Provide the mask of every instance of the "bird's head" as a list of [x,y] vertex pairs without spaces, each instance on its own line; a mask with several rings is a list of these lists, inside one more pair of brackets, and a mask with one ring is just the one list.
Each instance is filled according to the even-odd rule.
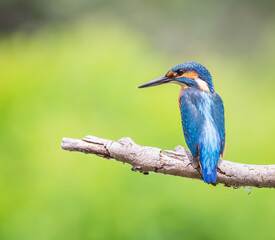
[[148,87],[160,85],[166,83],[176,83],[184,87],[196,88],[204,91],[213,93],[214,92],[214,88],[211,75],[209,71],[202,65],[196,62],[185,62],[187,63],[180,64],[172,68],[163,76],[139,86],[139,88],[143,88]]

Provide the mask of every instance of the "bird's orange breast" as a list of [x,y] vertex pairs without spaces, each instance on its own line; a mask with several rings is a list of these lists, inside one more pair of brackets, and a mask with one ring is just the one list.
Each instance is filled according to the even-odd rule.
[[183,91],[184,91],[190,87],[184,86],[186,87],[182,87],[180,91],[178,99],[179,105],[180,109],[181,107],[181,98]]

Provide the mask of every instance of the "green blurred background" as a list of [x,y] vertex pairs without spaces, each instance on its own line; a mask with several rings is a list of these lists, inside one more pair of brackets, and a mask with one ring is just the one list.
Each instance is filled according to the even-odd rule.
[[124,239],[274,239],[275,193],[272,189],[254,189],[249,196],[246,190],[207,185],[200,181],[156,174],[144,175],[130,171],[130,166],[89,155],[62,151],[60,145],[62,137],[81,138],[88,134],[115,140],[128,135],[139,144],[172,150],[176,145],[186,146],[183,137],[177,100],[179,87],[172,84],[143,90],[137,89],[139,85],[162,75],[172,66],[187,61],[197,61],[205,65],[213,75],[215,86],[225,103],[226,117],[227,150],[225,158],[232,161],[255,164],[274,164],[275,154],[273,149],[275,132],[274,90],[275,36],[275,1],[175,1],[144,1],[82,0],[76,1],[54,0],[1,0],[0,5],[0,175],[0,240]]

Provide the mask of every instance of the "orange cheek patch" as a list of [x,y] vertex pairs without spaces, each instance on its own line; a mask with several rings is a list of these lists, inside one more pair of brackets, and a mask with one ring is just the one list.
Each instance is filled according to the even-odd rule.
[[198,74],[195,72],[187,72],[185,73],[181,76],[182,78],[182,76],[185,77],[189,78],[194,79],[198,77]]
[[189,78],[194,79],[198,77],[198,74],[195,72],[187,72],[182,75],[175,78],[178,78],[185,77]]
[[173,71],[169,71],[166,75],[168,77],[169,77],[173,76],[174,72]]

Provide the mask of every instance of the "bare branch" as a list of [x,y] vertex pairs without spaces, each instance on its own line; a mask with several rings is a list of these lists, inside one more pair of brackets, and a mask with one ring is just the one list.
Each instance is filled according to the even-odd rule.
[[[186,149],[180,146],[177,146],[174,151],[167,150],[163,151],[158,148],[137,145],[134,141],[127,137],[119,140],[117,142],[92,136],[88,136],[81,140],[67,138],[63,138],[62,147],[65,150],[83,152],[87,154],[95,154],[101,157],[114,159],[132,165],[132,170],[141,172],[145,174],[152,172],[160,173],[202,180],[201,174],[198,165],[198,163]],[[236,188],[242,186],[250,186],[262,188],[275,188],[275,165],[255,165],[236,163],[224,160],[220,160],[218,167],[217,183],[221,183],[227,186],[231,186]]]

